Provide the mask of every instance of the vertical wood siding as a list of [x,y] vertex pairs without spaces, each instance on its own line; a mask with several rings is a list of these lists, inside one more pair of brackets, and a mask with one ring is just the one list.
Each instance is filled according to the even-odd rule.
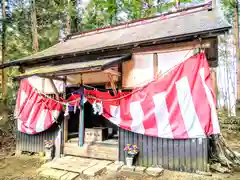
[[182,140],[166,139],[154,137],[146,136],[128,131],[119,128],[119,160],[125,162],[126,152],[123,151],[125,145],[129,143],[132,144],[137,144],[140,150],[140,152],[136,160],[136,165],[145,166],[147,167],[155,165],[160,165],[164,168],[172,170],[191,172],[202,171],[207,171],[208,154],[207,151],[207,138]]
[[44,140],[54,140],[56,137],[59,129],[55,123],[52,127],[45,131],[41,133],[34,135],[30,135],[22,133],[18,131],[16,133],[16,150],[19,151],[36,152],[43,152],[44,150]]

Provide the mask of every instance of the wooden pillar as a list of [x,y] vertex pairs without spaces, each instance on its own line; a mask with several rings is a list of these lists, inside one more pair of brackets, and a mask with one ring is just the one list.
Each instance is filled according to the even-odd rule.
[[64,116],[64,124],[63,122],[64,126],[64,134],[63,132],[64,136],[64,142],[65,144],[68,140],[68,124],[69,116]]
[[159,72],[158,71],[158,55],[159,54],[155,53],[153,55],[153,63],[154,75],[154,79],[157,78]]
[[[63,129],[64,142],[65,144],[68,140],[68,124],[69,116],[64,116]],[[67,81],[65,77],[64,84],[64,93],[63,98],[66,99],[67,98],[66,95],[66,81]]]
[[114,95],[117,95],[117,92],[115,83],[114,79],[111,74],[108,73],[108,77],[110,82],[111,88],[113,89]]
[[79,139],[78,143],[79,141],[79,146],[82,147],[84,143],[84,90],[82,86],[80,87],[81,89],[80,102],[80,106],[79,121]]
[[[58,133],[55,140],[55,158],[60,158],[62,153],[62,126],[63,128],[62,123],[59,128]],[[54,79],[50,79],[49,77],[49,81],[56,96],[56,99],[59,100],[60,96],[59,98],[59,93],[53,80]]]
[[212,83],[213,91],[216,97],[217,97],[217,82],[216,73],[216,69],[215,68],[211,68],[211,75]]
[[61,129],[59,129],[55,140],[55,158],[60,158],[61,156],[61,142],[62,136]]
[[42,92],[45,93],[45,78],[42,78]]

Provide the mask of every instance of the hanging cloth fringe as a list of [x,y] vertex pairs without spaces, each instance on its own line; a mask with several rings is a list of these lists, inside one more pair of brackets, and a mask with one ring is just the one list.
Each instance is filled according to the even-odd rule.
[[76,101],[74,107],[74,115],[76,113],[77,109],[78,101]]
[[69,115],[69,104],[67,102],[64,115],[65,117]]
[[101,115],[103,112],[103,107],[102,102],[98,102],[94,101],[94,103],[92,105],[93,109],[93,113],[96,114]]

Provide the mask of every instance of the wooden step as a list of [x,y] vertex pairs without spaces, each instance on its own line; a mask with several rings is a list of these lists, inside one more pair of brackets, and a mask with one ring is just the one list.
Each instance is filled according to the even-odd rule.
[[73,143],[65,143],[64,146],[64,154],[69,155],[77,156],[81,157],[85,157],[101,159],[110,160],[116,161],[118,158],[118,145],[116,145],[108,146],[99,144],[89,145],[87,149],[87,151],[85,147],[79,147],[77,144]]

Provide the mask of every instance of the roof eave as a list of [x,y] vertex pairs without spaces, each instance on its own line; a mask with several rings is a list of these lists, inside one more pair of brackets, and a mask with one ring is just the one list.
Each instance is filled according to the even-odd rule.
[[46,72],[40,73],[42,72],[36,73],[28,73],[12,77],[15,79],[20,79],[29,77],[34,76],[54,76],[62,76],[72,74],[81,73],[92,72],[96,72],[103,71],[111,67],[119,64],[126,61],[131,59],[132,55],[133,54],[129,54],[124,56],[118,58],[118,59],[111,62],[106,63],[101,65],[91,66],[84,67],[78,68],[74,68],[70,69],[60,70],[50,72]]
[[35,62],[33,63],[37,63],[41,61],[47,61],[51,59],[56,58],[62,59],[64,58],[77,56],[81,56],[85,54],[96,53],[100,53],[104,50],[111,49],[119,49],[129,47],[127,48],[132,48],[138,46],[144,47],[147,44],[154,42],[156,45],[157,41],[159,44],[164,43],[171,43],[192,38],[201,37],[205,37],[209,36],[210,37],[217,36],[224,33],[228,32],[231,27],[232,26],[228,26],[226,27],[217,29],[191,33],[187,34],[178,35],[155,39],[148,40],[144,41],[133,42],[126,44],[119,45],[113,46],[107,46],[103,48],[93,49],[88,50],[84,51],[67,53],[68,54],[60,54],[56,55],[46,56],[42,58],[41,58],[21,59],[13,61],[0,65],[0,69],[3,69],[8,67],[19,66],[30,63]]

